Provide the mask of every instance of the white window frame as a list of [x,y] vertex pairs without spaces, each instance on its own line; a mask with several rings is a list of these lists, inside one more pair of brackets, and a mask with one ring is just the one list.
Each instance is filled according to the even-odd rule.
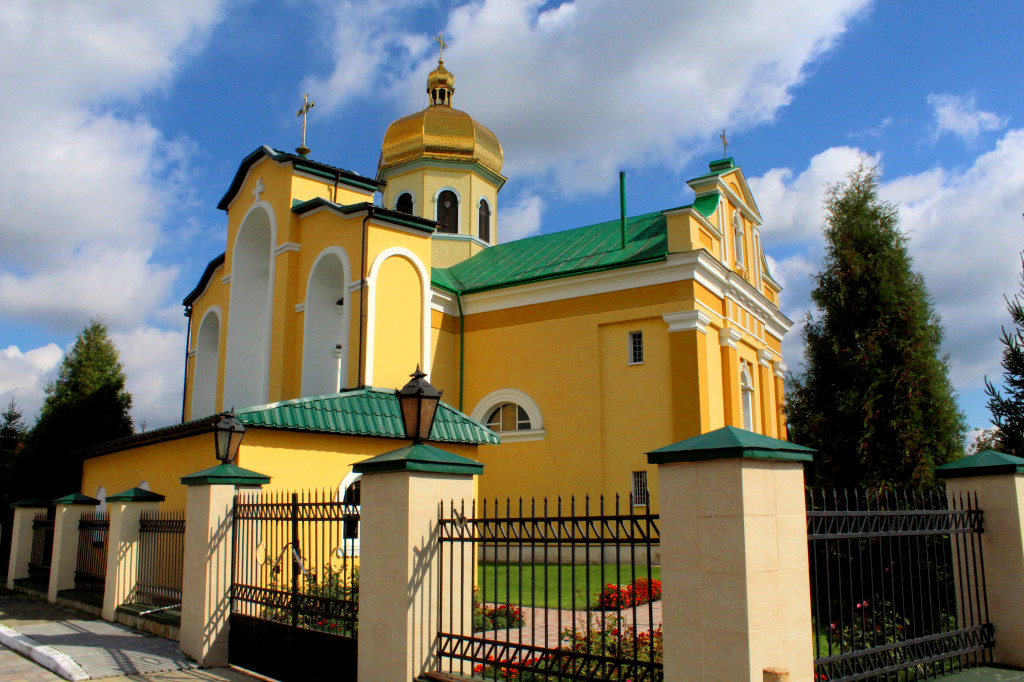
[[[345,540],[340,544],[342,545],[334,549],[335,557],[330,557],[340,559],[344,557],[346,549],[351,549],[352,557],[360,557],[360,545],[361,527],[357,531],[357,537],[350,540]],[[345,494],[348,488],[353,484],[362,479],[362,474],[357,473],[350,471],[344,478],[338,488],[336,499],[337,502],[343,502],[345,498]]]
[[650,496],[648,481],[648,473],[645,469],[641,471],[635,471],[631,472],[631,491],[630,495],[632,507],[645,507],[649,504]]
[[503,388],[492,392],[479,401],[470,414],[471,418],[481,424],[489,417],[494,408],[503,403],[514,403],[522,407],[530,418],[531,430],[523,430],[500,432],[501,443],[541,440],[546,436],[546,432],[541,412],[536,402],[527,394],[519,389],[509,388]]
[[741,405],[743,421],[743,429],[750,431],[754,431],[755,418],[754,413],[755,406],[753,381],[748,368],[745,362],[741,362],[740,376]]
[[744,239],[743,220],[738,209],[734,209],[732,216],[734,239],[734,251],[735,263],[738,270],[742,270],[745,268],[744,259],[744,252],[743,243]]
[[[627,350],[628,354],[628,365],[640,365],[644,364],[644,359],[645,349],[642,329],[628,332],[628,346]],[[639,359],[636,358],[639,354]]]

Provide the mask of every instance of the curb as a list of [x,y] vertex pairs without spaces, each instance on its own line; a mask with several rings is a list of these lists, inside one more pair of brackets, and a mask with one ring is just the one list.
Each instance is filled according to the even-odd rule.
[[76,682],[92,679],[73,659],[51,647],[43,645],[31,638],[9,627],[0,625],[0,643],[22,655],[27,657],[63,678],[72,682]]

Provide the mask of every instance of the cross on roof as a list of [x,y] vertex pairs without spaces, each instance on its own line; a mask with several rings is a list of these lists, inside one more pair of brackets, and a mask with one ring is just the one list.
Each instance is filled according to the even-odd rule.
[[729,144],[726,137],[726,131],[723,129],[721,132],[720,136],[719,136],[722,142],[723,146],[723,158],[728,156],[727,152],[727,148]]
[[299,150],[305,149],[305,152],[300,151],[300,154],[308,154],[309,150],[306,146],[305,140],[307,115],[310,109],[315,106],[315,102],[309,100],[309,96],[307,92],[304,96],[304,105],[297,111],[297,116],[301,116],[303,120],[302,129],[302,141]]
[[436,36],[434,37],[434,41],[438,43],[440,50],[439,59],[439,63],[443,63],[443,50],[449,46],[444,40],[442,31]]

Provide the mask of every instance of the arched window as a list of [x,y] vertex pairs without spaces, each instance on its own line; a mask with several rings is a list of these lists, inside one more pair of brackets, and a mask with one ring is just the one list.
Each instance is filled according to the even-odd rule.
[[734,237],[734,246],[736,266],[741,269],[744,267],[744,253],[743,242],[744,236],[742,219],[738,210],[734,210],[732,218]]
[[532,426],[529,416],[523,407],[511,402],[507,402],[499,405],[492,410],[486,421],[486,425],[494,431],[503,432],[526,430],[531,430]]
[[[342,542],[335,550],[338,559],[346,556],[353,557],[358,557],[360,548],[359,535],[359,519],[358,510],[347,509],[343,512]],[[361,475],[350,471],[339,486],[336,500],[344,504],[358,507],[361,503]]]
[[490,243],[491,239],[490,232],[490,210],[489,205],[486,199],[481,199],[479,206],[478,224],[479,222],[478,234],[479,238],[483,241]]
[[753,432],[753,412],[754,408],[753,389],[753,385],[749,371],[745,363],[742,364],[740,374],[741,394],[741,398],[743,417],[743,428]]
[[398,198],[396,204],[396,209],[397,211],[411,215],[413,214],[413,198],[411,194],[407,192],[403,192]]
[[459,205],[458,198],[455,193],[449,190],[445,190],[440,193],[437,202],[437,222],[442,223],[441,232],[457,234],[459,231]]

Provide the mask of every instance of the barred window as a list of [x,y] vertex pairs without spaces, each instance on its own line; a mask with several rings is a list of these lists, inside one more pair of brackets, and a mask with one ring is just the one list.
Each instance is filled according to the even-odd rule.
[[647,475],[647,471],[633,471],[632,475],[631,498],[633,506],[646,506],[649,502],[649,497]]
[[643,331],[634,331],[629,333],[629,364],[642,364],[644,361]]
[[491,412],[486,421],[486,425],[493,430],[501,432],[506,431],[529,430],[532,428],[530,419],[524,408],[514,403],[508,402],[498,406]]

